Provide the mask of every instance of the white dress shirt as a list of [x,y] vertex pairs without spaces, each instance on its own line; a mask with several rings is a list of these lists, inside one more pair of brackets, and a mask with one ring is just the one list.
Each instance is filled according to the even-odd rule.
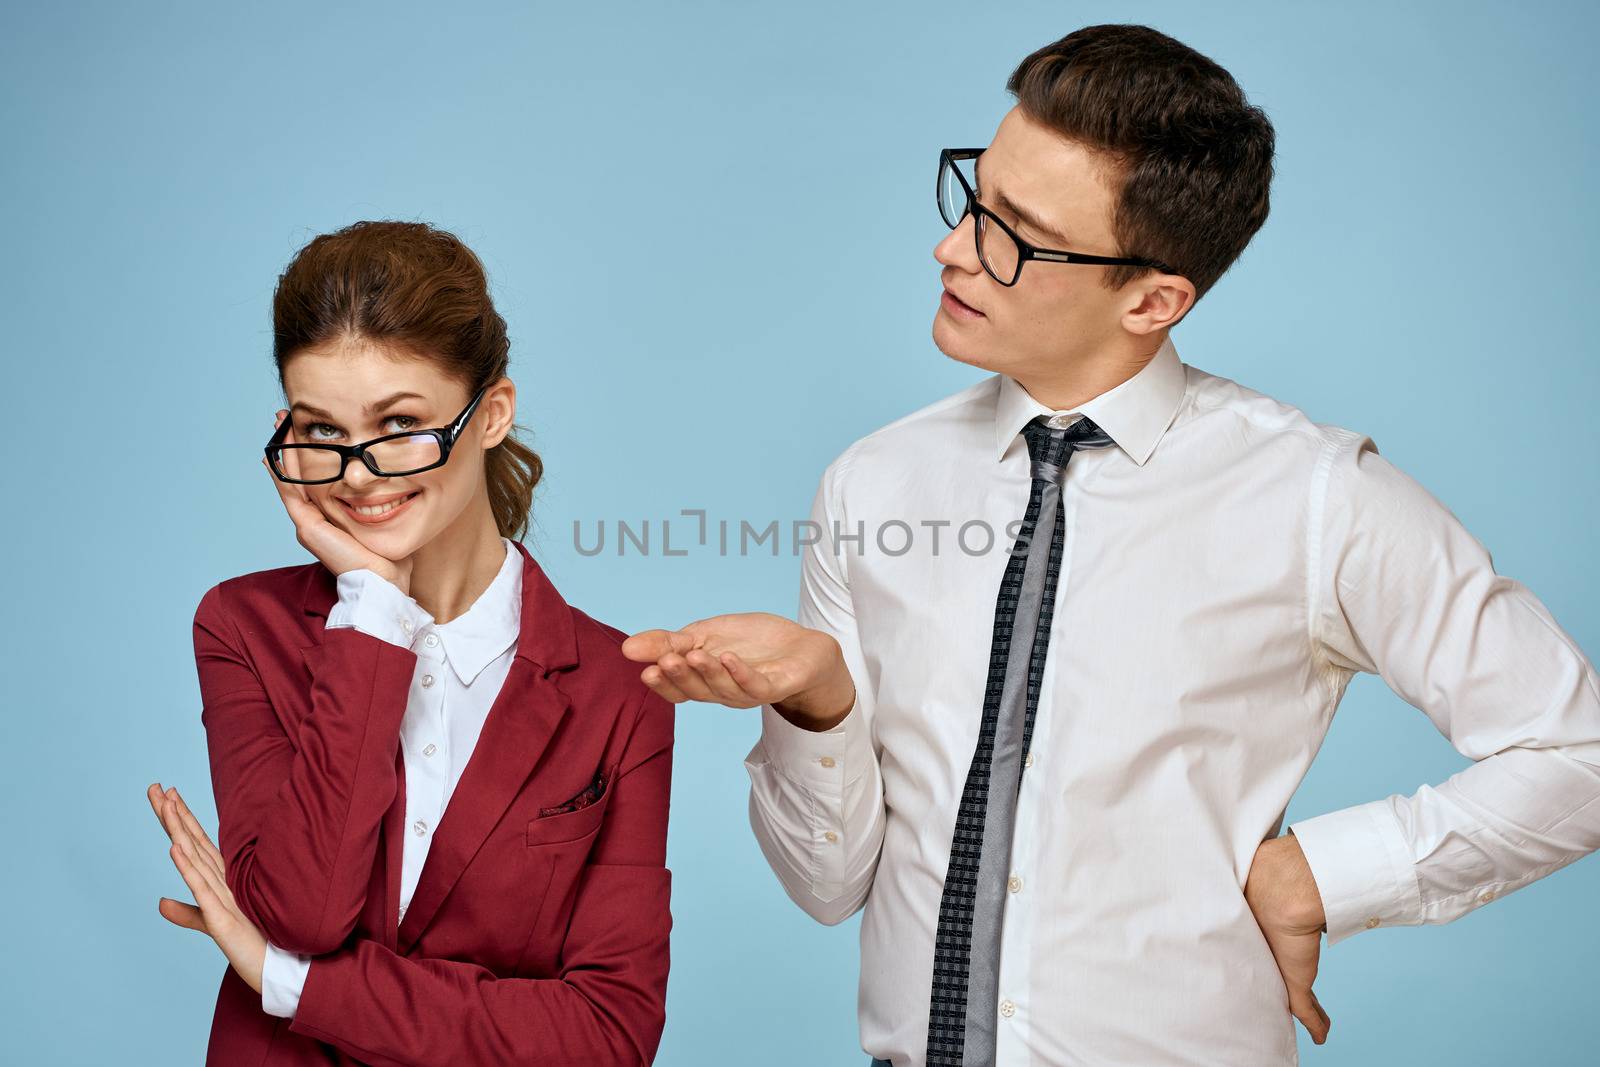
[[980,725],[998,584],[1029,493],[1029,456],[1020,428],[1040,413],[1063,425],[1090,416],[1116,443],[1072,456],[1062,494],[1066,537],[1042,691],[1020,791],[1002,936],[997,1027],[999,1064],[1250,1067],[1298,1062],[1284,983],[1241,891],[1258,844],[1276,833],[1354,671],[1376,673],[1476,763],[1442,783],[1294,824],[1325,904],[1329,945],[1367,928],[1449,921],[1600,847],[1600,683],[1591,664],[1526,586],[1495,572],[1488,552],[1438,499],[1379,455],[1372,440],[1181,362],[1170,340],[1136,376],[1069,412],[1051,412],[1008,376],[993,376],[857,440],[825,469],[812,509],[821,537],[803,557],[799,621],[837,637],[858,690],[855,707],[833,731],[806,732],[764,706],[760,739],[748,756],[751,821],[762,850],[791,898],[822,923],[836,924],[861,908],[860,1036],[865,1050],[900,1067],[924,1064],[934,939],[953,826]]
[[[471,755],[493,703],[508,675],[520,630],[522,557],[510,540],[502,537],[507,556],[491,583],[462,615],[442,625],[395,585],[367,568],[349,571],[337,577],[338,602],[330,609],[324,628],[347,626],[416,652],[417,661],[400,730],[406,797],[405,835],[402,850],[399,917],[403,917],[416,886],[437,825]],[[262,974],[262,1009],[273,1015],[293,1017],[312,957],[289,953],[269,944]]]

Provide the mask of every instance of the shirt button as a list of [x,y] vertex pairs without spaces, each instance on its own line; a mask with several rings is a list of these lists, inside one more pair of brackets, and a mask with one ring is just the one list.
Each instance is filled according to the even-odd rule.
[[1375,928],[1380,925],[1380,919],[1376,916],[1372,916],[1367,919],[1365,925],[1367,929]]
[[424,820],[418,819],[412,825],[415,834],[420,837],[426,834],[428,828],[427,824]]
[[836,843],[838,839],[838,836],[836,832],[830,830],[825,832],[824,837],[827,842],[832,843]]
[[1002,1000],[999,1006],[1000,1014],[1005,1018],[1010,1018],[1014,1016],[1016,1008],[1014,1004],[1009,1000]]
[[435,647],[438,643],[437,635],[429,633],[424,640],[425,645],[429,647]]
[[1008,880],[1007,885],[1009,891],[1014,894],[1021,892],[1023,882],[1020,876],[1016,875],[1012,875]]
[[412,633],[413,629],[413,623],[408,619],[403,618],[399,621],[404,632],[408,634]]
[[421,685],[425,688],[430,688],[434,683],[434,676],[430,674],[424,674],[421,679]]
[[1034,754],[1030,751],[1025,755],[1024,764],[1024,768],[1031,768],[1034,764]]
[[436,745],[433,743],[428,743],[421,752],[426,757],[431,757],[436,753],[437,749]]
[[1490,903],[1496,898],[1496,892],[1491,889],[1485,891],[1480,897],[1480,901],[1485,904]]
[[830,756],[822,756],[819,761],[820,765],[825,768],[832,768],[837,764],[834,758]]

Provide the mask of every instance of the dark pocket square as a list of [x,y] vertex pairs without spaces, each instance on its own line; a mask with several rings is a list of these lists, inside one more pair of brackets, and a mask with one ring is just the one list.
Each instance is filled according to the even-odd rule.
[[604,794],[607,784],[606,772],[601,771],[590,785],[572,798],[561,804],[551,807],[541,808],[539,812],[540,817],[545,817],[563,814],[580,810],[594,804]]

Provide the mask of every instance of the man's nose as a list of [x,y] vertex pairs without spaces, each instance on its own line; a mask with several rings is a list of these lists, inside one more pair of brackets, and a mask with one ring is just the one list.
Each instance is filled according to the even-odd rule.
[[976,251],[973,228],[976,224],[973,215],[969,213],[934,247],[934,257],[940,264],[974,274],[982,269]]

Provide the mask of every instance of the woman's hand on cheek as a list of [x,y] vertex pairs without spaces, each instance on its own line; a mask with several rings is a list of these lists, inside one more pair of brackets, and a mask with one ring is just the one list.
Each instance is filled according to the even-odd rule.
[[[394,561],[379,555],[365,546],[350,533],[336,525],[307,495],[305,486],[279,480],[264,455],[261,460],[295,527],[298,542],[336,576],[350,570],[370,569],[409,594],[410,560]],[[295,450],[284,451],[284,466],[291,477],[299,474]],[[275,419],[275,430],[288,413],[280,409]],[[293,443],[292,428],[284,443]]]
[[169,854],[197,903],[192,905],[163,896],[157,907],[163,917],[175,924],[210,936],[235,970],[254,991],[260,992],[267,940],[240,911],[226,882],[224,858],[174,788],[163,791],[158,783],[150,785],[146,796],[170,839]]

